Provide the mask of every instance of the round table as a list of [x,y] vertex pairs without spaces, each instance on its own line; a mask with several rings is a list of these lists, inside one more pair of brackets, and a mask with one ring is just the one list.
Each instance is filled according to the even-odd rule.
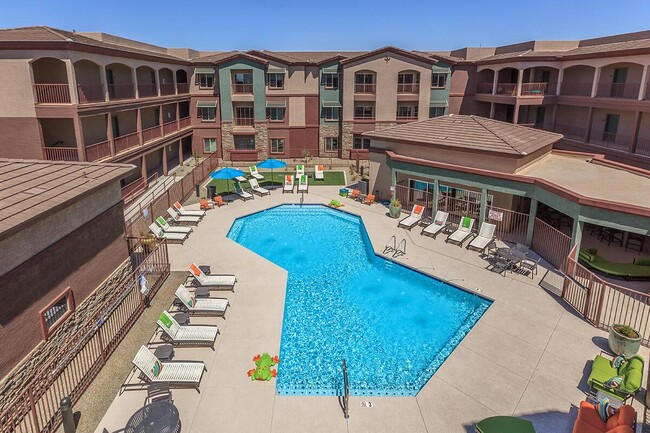
[[172,433],[177,432],[180,421],[178,410],[173,404],[167,401],[162,401],[149,404],[137,410],[131,417],[127,423],[124,431],[128,433]]
[[514,248],[501,247],[496,250],[496,255],[497,255],[513,263],[517,263],[527,258],[525,253]]

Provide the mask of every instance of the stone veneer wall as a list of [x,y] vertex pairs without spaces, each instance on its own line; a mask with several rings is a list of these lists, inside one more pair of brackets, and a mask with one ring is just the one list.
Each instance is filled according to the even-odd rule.
[[350,151],[353,147],[353,134],[354,122],[343,122],[342,127],[342,135],[341,139],[342,141],[341,145],[342,149],[342,153],[341,157],[345,159],[350,159]]
[[38,346],[6,376],[2,380],[0,384],[0,412],[4,411],[7,404],[23,391],[27,384],[36,376],[47,374],[43,369],[49,358],[70,344],[73,337],[89,320],[94,320],[94,314],[98,308],[102,306],[107,297],[119,286],[121,281],[132,271],[131,260],[127,259],[85,300],[77,306],[73,314],[46,340]]
[[[323,125],[319,126],[319,156],[324,157],[329,157],[331,152],[325,152],[325,138],[330,137],[338,137],[340,142],[341,140],[340,131],[338,122],[333,124]],[[335,152],[334,157],[338,156]]]
[[232,133],[233,129],[233,123],[226,122],[221,124],[221,132],[222,140],[221,138],[222,158],[224,160],[230,160],[230,150],[234,149],[234,138]]
[[265,160],[268,156],[269,141],[268,134],[268,126],[266,122],[256,122],[254,126],[255,130],[255,147],[258,152],[257,155],[257,160]]

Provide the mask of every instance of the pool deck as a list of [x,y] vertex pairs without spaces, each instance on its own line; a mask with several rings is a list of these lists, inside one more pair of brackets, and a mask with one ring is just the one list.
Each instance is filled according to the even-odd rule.
[[[210,265],[213,273],[235,273],[238,279],[234,293],[226,291],[213,294],[227,297],[232,301],[225,318],[192,318],[191,323],[217,324],[221,330],[214,348],[177,348],[174,360],[203,360],[207,369],[198,391],[190,389],[173,389],[173,399],[180,412],[183,432],[200,433],[215,432],[374,432],[472,432],[475,421],[494,415],[522,416],[532,421],[538,433],[571,433],[579,403],[585,398],[586,380],[592,359],[603,349],[607,349],[607,334],[594,328],[576,315],[565,303],[538,285],[547,270],[541,269],[535,278],[510,272],[504,277],[486,270],[487,263],[477,252],[444,243],[444,234],[435,239],[421,236],[417,227],[410,232],[397,228],[397,221],[386,216],[387,209],[379,203],[369,206],[347,199],[339,199],[346,205],[342,209],[362,217],[375,251],[380,254],[391,235],[407,239],[407,255],[395,260],[494,300],[493,304],[416,397],[350,397],[350,418],[345,421],[336,397],[289,397],[276,395],[274,382],[252,382],[245,373],[253,367],[252,357],[261,352],[279,353],[287,272],[227,238],[228,231],[235,218],[284,203],[300,203],[300,196],[275,190],[271,195],[246,202],[238,201],[209,212],[183,245],[170,245],[169,250],[172,271],[185,271],[191,262]],[[131,373],[125,382],[132,385],[116,397],[96,431],[122,429],[130,415],[143,404],[146,394],[137,378]],[[337,197],[338,187],[311,187],[304,203],[326,203]],[[363,400],[372,402],[372,408],[360,407]],[[650,352],[643,347],[641,353],[647,360]],[[637,412],[641,412],[642,403],[634,401]],[[550,274],[546,281],[559,281]],[[122,378],[128,372],[115,372]]]

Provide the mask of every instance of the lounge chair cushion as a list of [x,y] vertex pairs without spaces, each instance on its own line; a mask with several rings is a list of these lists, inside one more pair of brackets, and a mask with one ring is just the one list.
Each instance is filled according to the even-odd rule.
[[190,267],[191,272],[197,277],[201,276],[202,273],[200,269],[193,264]]
[[288,175],[285,177],[285,181],[288,183],[292,182],[292,177],[289,175]]
[[153,376],[158,377],[162,371],[163,367],[163,364],[158,360],[156,360],[153,365],[151,371],[153,375]]
[[603,422],[606,422],[611,415],[613,415],[614,410],[613,410],[612,406],[611,406],[608,398],[603,398],[598,404],[598,412],[600,417]]
[[168,316],[168,315],[163,312],[159,317],[159,321],[167,327],[168,329],[171,328],[172,324],[172,322]]
[[196,298],[194,294],[191,294],[189,299],[187,303],[190,308],[194,307],[196,304]]
[[612,368],[619,369],[626,361],[626,359],[624,355],[619,355],[612,359],[612,360],[611,364]]
[[609,379],[605,382],[605,386],[615,389],[621,386],[622,383],[624,378],[621,376],[616,376]]
[[317,167],[319,171],[323,171],[323,167],[322,165],[318,165]]
[[615,411],[615,413],[607,420],[605,428],[609,431],[616,429],[618,427],[626,426],[630,427],[633,426],[636,419],[636,412],[631,405],[623,405]]
[[463,217],[462,221],[461,222],[461,226],[464,228],[469,228],[471,224],[471,218],[467,217]]
[[421,214],[423,207],[422,205],[416,205],[413,210],[414,214]]

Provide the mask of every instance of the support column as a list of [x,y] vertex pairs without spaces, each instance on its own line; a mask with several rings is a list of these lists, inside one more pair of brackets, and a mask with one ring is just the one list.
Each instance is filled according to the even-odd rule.
[[491,102],[490,109],[490,116],[489,114],[490,119],[494,119],[495,109],[495,103],[493,102]]
[[176,108],[176,120],[177,130],[180,130],[180,111],[179,104],[178,102],[175,104]]
[[161,135],[162,136],[164,136],[164,131],[163,127],[164,119],[163,107],[161,104],[159,107],[159,124]]
[[523,69],[519,69],[518,71],[518,75],[516,91],[516,97],[520,97],[521,96],[521,92],[523,80],[523,75],[524,71]]
[[83,129],[80,117],[76,114],[73,118],[73,123],[75,134],[76,144],[78,155],[78,161],[86,161],[85,146],[84,138],[83,133]]
[[157,96],[161,96],[161,92],[160,83],[161,83],[160,78],[160,71],[158,70],[155,71],[156,87],[156,92]]
[[432,202],[432,219],[435,218],[438,209],[439,189],[439,180],[436,178],[434,178],[434,188]]
[[553,107],[553,112],[551,122],[552,122],[552,126],[551,130],[554,131],[556,130],[557,118],[558,104],[554,104]]
[[515,103],[513,117],[513,124],[518,124],[518,120],[519,116],[520,107],[519,103]]
[[597,67],[595,70],[592,84],[591,97],[592,98],[596,97],[598,92],[598,87],[600,79],[601,71],[602,67]]
[[107,112],[106,119],[107,130],[106,132],[107,140],[109,141],[109,145],[111,154],[111,156],[114,156],[116,152],[115,151],[115,144],[114,140],[113,131],[112,114]]
[[[391,168],[391,185],[395,188],[397,184],[396,179],[396,173],[394,169],[395,168]],[[395,199],[396,195],[394,191],[391,198],[391,199]]]
[[183,145],[183,139],[180,139],[178,143],[179,143],[179,149],[178,153],[179,157],[179,166],[182,166],[183,164],[184,159],[183,158],[183,148],[182,143]]
[[638,96],[638,100],[642,100],[645,99],[646,90],[647,90],[648,73],[649,65],[645,65],[643,70],[641,79],[639,92]]
[[636,151],[637,144],[643,113],[639,111],[635,112],[635,116],[633,134],[630,141],[629,146],[629,153],[635,153]]
[[526,244],[528,247],[532,247],[533,236],[536,214],[537,214],[538,202],[536,199],[531,199],[531,203],[530,208],[528,215],[528,220],[526,236]]
[[494,74],[493,82],[492,95],[495,95],[496,93],[498,83],[499,71],[495,71]]
[[588,118],[587,123],[587,127],[585,133],[584,140],[587,144],[589,142],[591,135],[591,131],[593,119],[593,107],[589,107]]
[[131,68],[131,72],[132,82],[135,90],[134,92],[135,98],[139,98],[139,91],[137,77],[136,69],[135,68]]
[[100,76],[101,84],[103,89],[104,97],[104,101],[108,101],[109,100],[109,96],[108,83],[107,78],[106,69],[104,65],[100,65]]
[[162,163],[163,175],[167,176],[168,172],[167,153],[167,145],[164,145],[162,149]]
[[480,221],[479,222],[479,229],[480,231],[480,226],[485,220],[486,222],[487,210],[487,200],[488,192],[487,188],[482,188],[481,191],[481,198],[479,216]]
[[574,220],[572,231],[570,248],[572,249],[576,245],[578,250],[580,247],[583,232],[584,224],[582,221],[579,221],[579,217],[575,217]]
[[564,71],[564,69],[559,69],[557,85],[556,86],[556,95],[560,95],[561,91],[561,87],[563,79]]
[[70,102],[73,104],[77,104],[79,103],[77,87],[76,82],[76,75],[74,70],[74,66],[70,60],[65,61],[68,84],[70,96]]

